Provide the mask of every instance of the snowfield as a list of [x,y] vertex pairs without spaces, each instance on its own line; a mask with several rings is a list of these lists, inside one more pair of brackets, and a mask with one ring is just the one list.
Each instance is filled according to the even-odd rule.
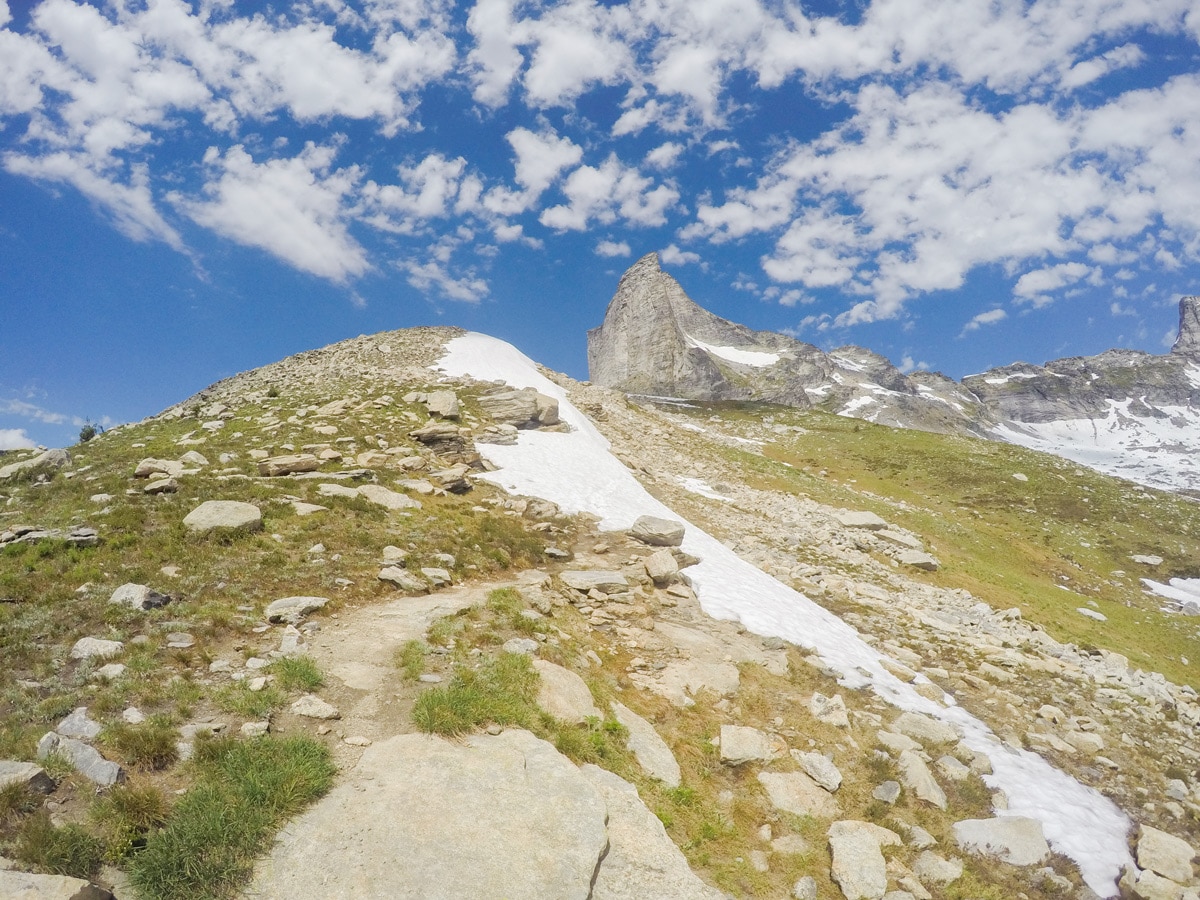
[[[702,530],[688,523],[683,549],[702,561],[688,570],[704,611],[715,618],[737,621],[757,635],[778,637],[816,652],[848,688],[868,687],[899,708],[923,713],[957,726],[969,748],[989,755],[995,772],[984,780],[1007,795],[1010,807],[996,815],[1026,816],[1039,820],[1052,847],[1075,861],[1089,887],[1104,898],[1117,895],[1116,881],[1124,865],[1132,862],[1125,839],[1132,823],[1109,799],[1050,765],[1038,755],[1003,745],[987,726],[957,706],[941,707],[883,669],[880,656],[846,623],[807,598],[749,564]],[[679,516],[650,495],[609,451],[609,443],[569,401],[564,391],[539,373],[535,364],[508,343],[474,332],[451,340],[438,368],[447,374],[486,380],[502,379],[513,387],[531,387],[560,401],[560,417],[575,430],[569,433],[522,431],[515,446],[480,445],[478,449],[498,470],[483,477],[512,492],[551,500],[567,513],[589,512],[599,516],[604,530],[628,529],[639,515],[651,515],[680,520]]]

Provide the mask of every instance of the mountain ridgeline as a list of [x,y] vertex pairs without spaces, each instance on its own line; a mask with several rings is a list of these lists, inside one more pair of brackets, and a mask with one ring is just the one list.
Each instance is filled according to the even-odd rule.
[[1000,439],[1065,456],[1098,469],[1150,485],[1188,493],[1200,492],[1200,471],[1188,458],[1200,435],[1200,296],[1181,299],[1179,335],[1170,353],[1160,356],[1132,350],[1110,350],[1096,356],[1066,358],[1038,366],[1020,362],[955,381],[941,374],[920,371],[905,375],[883,356],[854,345],[827,352],[782,334],[752,330],[714,315],[694,303],[652,252],[639,260],[623,275],[601,326],[588,332],[589,371],[592,382],[634,394],[702,400],[761,401],[805,409],[816,408],[889,426]]

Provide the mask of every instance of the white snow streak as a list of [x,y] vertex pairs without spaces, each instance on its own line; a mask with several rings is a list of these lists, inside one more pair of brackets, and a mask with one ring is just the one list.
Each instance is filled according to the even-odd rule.
[[[1006,793],[1010,808],[997,814],[1038,818],[1052,847],[1077,862],[1087,884],[1101,896],[1114,897],[1121,867],[1131,861],[1125,841],[1131,822],[1110,800],[1051,766],[1037,754],[1004,746],[984,724],[955,705],[944,709],[883,669],[880,656],[849,625],[802,595],[755,568],[698,527],[688,524],[683,549],[703,560],[689,570],[705,613],[717,618],[738,621],[755,634],[777,637],[816,651],[848,687],[870,687],[895,706],[933,716],[959,727],[969,748],[989,755],[995,773],[986,780]],[[482,476],[511,492],[552,500],[568,513],[590,512],[599,516],[603,529],[627,529],[639,515],[681,518],[647,492],[609,451],[607,441],[569,401],[565,392],[538,372],[534,363],[509,344],[476,332],[450,340],[439,368],[448,374],[487,380],[502,379],[514,387],[532,387],[559,400],[561,418],[575,429],[572,433],[525,431],[514,446],[480,445],[479,449],[499,470]]]
[[754,367],[764,367],[776,364],[780,358],[779,354],[760,351],[755,351],[739,348],[711,345],[690,336],[686,336],[689,346],[696,347],[725,360]]

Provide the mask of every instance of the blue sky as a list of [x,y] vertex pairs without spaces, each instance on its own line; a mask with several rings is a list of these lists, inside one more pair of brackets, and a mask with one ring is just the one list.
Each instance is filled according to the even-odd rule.
[[351,336],[419,324],[454,324],[504,337],[546,366],[586,378],[585,329],[598,325],[623,269],[651,249],[702,306],[755,328],[783,331],[827,349],[852,342],[882,353],[906,370],[923,366],[957,377],[997,365],[1095,353],[1116,345],[1164,353],[1175,336],[1178,297],[1200,290],[1200,8],[1194,0],[957,0],[838,0],[804,5],[776,0],[634,0],[630,3],[403,0],[316,0],[273,7],[230,0],[0,3],[0,447],[72,444],[83,421],[111,424],[146,417],[225,376]]

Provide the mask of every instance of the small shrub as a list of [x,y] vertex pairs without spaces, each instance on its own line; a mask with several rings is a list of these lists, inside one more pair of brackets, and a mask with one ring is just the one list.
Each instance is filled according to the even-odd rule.
[[275,677],[275,684],[285,691],[313,692],[324,684],[323,676],[314,661],[306,656],[297,656],[293,657],[282,657],[271,664],[270,671]]
[[85,443],[90,441],[100,433],[102,429],[90,422],[87,422],[81,427],[78,438],[80,443]]
[[178,733],[169,718],[165,716],[152,716],[146,721],[137,725],[120,722],[109,726],[101,735],[100,742],[128,765],[144,769],[158,770],[167,767],[177,760],[178,754],[176,744],[179,739]]
[[425,671],[425,657],[429,649],[425,642],[415,639],[407,641],[396,651],[395,662],[407,680],[416,681]]
[[475,670],[460,668],[447,686],[426,692],[418,698],[413,710],[413,718],[418,727],[428,732],[449,735],[461,735],[487,723],[533,727],[541,715],[535,703],[538,676],[526,655],[504,653]]
[[53,825],[47,812],[40,811],[24,821],[18,833],[15,845],[15,855],[21,861],[39,870],[53,874],[89,879],[97,872],[103,860],[104,852],[103,843],[79,825],[71,824],[58,828]]

